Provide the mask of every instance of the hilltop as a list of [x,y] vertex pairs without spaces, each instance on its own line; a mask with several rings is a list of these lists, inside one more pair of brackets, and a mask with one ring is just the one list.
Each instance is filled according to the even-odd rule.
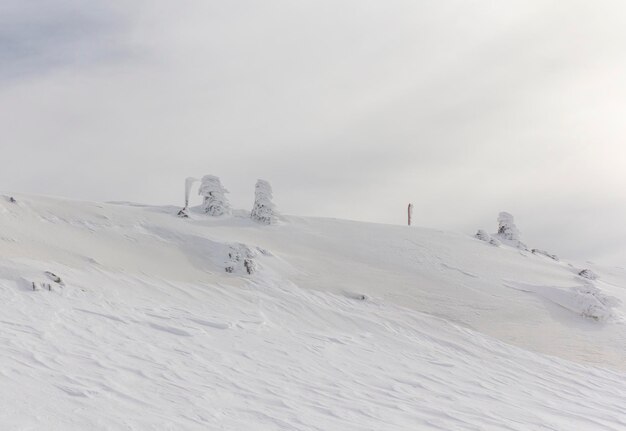
[[[245,211],[234,211],[232,216],[211,217],[191,208],[188,218],[175,217],[179,208],[125,203],[96,203],[17,195],[14,202],[0,198],[0,293],[2,302],[0,368],[2,410],[0,420],[6,429],[282,429],[286,430],[439,429],[623,429],[626,425],[626,323],[626,269],[565,262],[504,245],[494,246],[469,234],[343,220],[284,216],[271,226],[256,224]],[[584,268],[600,276],[595,281],[578,275]]]

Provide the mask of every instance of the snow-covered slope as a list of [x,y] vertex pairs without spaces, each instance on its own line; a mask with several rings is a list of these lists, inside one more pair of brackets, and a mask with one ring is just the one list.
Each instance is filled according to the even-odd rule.
[[177,209],[126,204],[98,204],[18,195],[16,204],[0,198],[0,429],[342,430],[491,429],[527,430],[626,429],[626,289],[626,270],[585,266],[601,276],[595,282],[576,275],[581,268],[508,247],[495,247],[466,235],[413,228],[324,219],[286,217],[276,226],[260,226],[236,211],[233,217],[211,218],[192,211],[190,219],[175,218]]

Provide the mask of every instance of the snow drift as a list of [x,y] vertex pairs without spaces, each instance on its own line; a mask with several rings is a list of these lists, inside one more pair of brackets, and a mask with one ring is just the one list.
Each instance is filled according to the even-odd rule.
[[626,270],[586,265],[600,276],[593,281],[578,275],[571,265],[514,247],[496,247],[467,235],[406,227],[284,216],[279,224],[264,225],[251,220],[248,212],[234,210],[232,216],[209,217],[199,208],[188,210],[189,218],[176,218],[177,208],[122,204],[100,204],[17,196],[18,203],[0,202],[0,337],[0,423],[3,429],[81,430],[88,429],[365,430],[465,429],[558,430],[585,429],[621,430],[626,428],[626,340],[624,314]]

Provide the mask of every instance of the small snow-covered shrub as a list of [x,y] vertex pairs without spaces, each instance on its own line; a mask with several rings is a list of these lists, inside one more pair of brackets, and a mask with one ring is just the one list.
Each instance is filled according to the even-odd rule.
[[499,246],[500,242],[487,233],[485,230],[479,229],[477,233],[475,234],[475,238],[488,243],[495,246]]
[[556,255],[552,254],[549,253],[543,250],[537,249],[532,249],[532,253],[538,255],[542,255],[556,261],[559,261],[559,259]]
[[573,289],[577,297],[576,303],[580,306],[582,316],[599,321],[606,320],[615,316],[612,308],[619,305],[622,302],[617,298],[610,296],[604,294],[601,290],[589,283],[585,286]]
[[485,230],[479,229],[475,235],[476,238],[482,241],[484,241],[488,242],[491,238],[491,237]]
[[225,195],[228,191],[222,185],[218,177],[211,175],[207,175],[202,178],[200,186],[197,193],[204,198],[202,206],[206,213],[212,216],[219,216],[229,214],[231,211],[229,203]]
[[44,274],[51,280],[61,286],[65,286],[65,284],[61,278],[57,275],[54,273],[50,271],[45,271]]
[[594,280],[598,279],[598,275],[592,271],[588,269],[584,269],[580,271],[579,270],[578,275],[582,277],[590,280]]
[[258,270],[258,266],[255,260],[257,253],[246,245],[240,244],[231,246],[228,255],[227,263],[225,269],[227,273],[244,272],[250,275]]
[[274,223],[276,218],[274,212],[275,206],[272,201],[273,195],[271,186],[267,181],[259,179],[256,184],[255,189],[255,199],[252,211],[251,212],[251,218],[259,223],[268,224],[268,225]]
[[247,273],[251,274],[257,270],[257,266],[255,262],[252,258],[245,258],[244,261],[244,267]]
[[502,242],[508,245],[516,247],[524,250],[528,250],[527,246],[521,242],[520,237],[520,233],[514,222],[514,217],[510,213],[506,212],[500,212],[498,219],[498,231],[496,235]]

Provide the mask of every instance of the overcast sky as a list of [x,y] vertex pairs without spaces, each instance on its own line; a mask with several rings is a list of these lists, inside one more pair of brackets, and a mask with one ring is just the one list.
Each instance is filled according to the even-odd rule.
[[220,175],[235,208],[251,208],[255,179],[270,180],[280,212],[291,214],[335,217],[396,224],[405,224],[407,202],[414,202],[416,225],[473,234],[478,227],[494,231],[499,210],[512,212],[527,244],[575,259],[626,265],[626,1],[611,1],[286,0],[224,1],[3,0],[0,4],[0,190],[102,201],[129,200],[155,204],[182,204],[185,176]]

